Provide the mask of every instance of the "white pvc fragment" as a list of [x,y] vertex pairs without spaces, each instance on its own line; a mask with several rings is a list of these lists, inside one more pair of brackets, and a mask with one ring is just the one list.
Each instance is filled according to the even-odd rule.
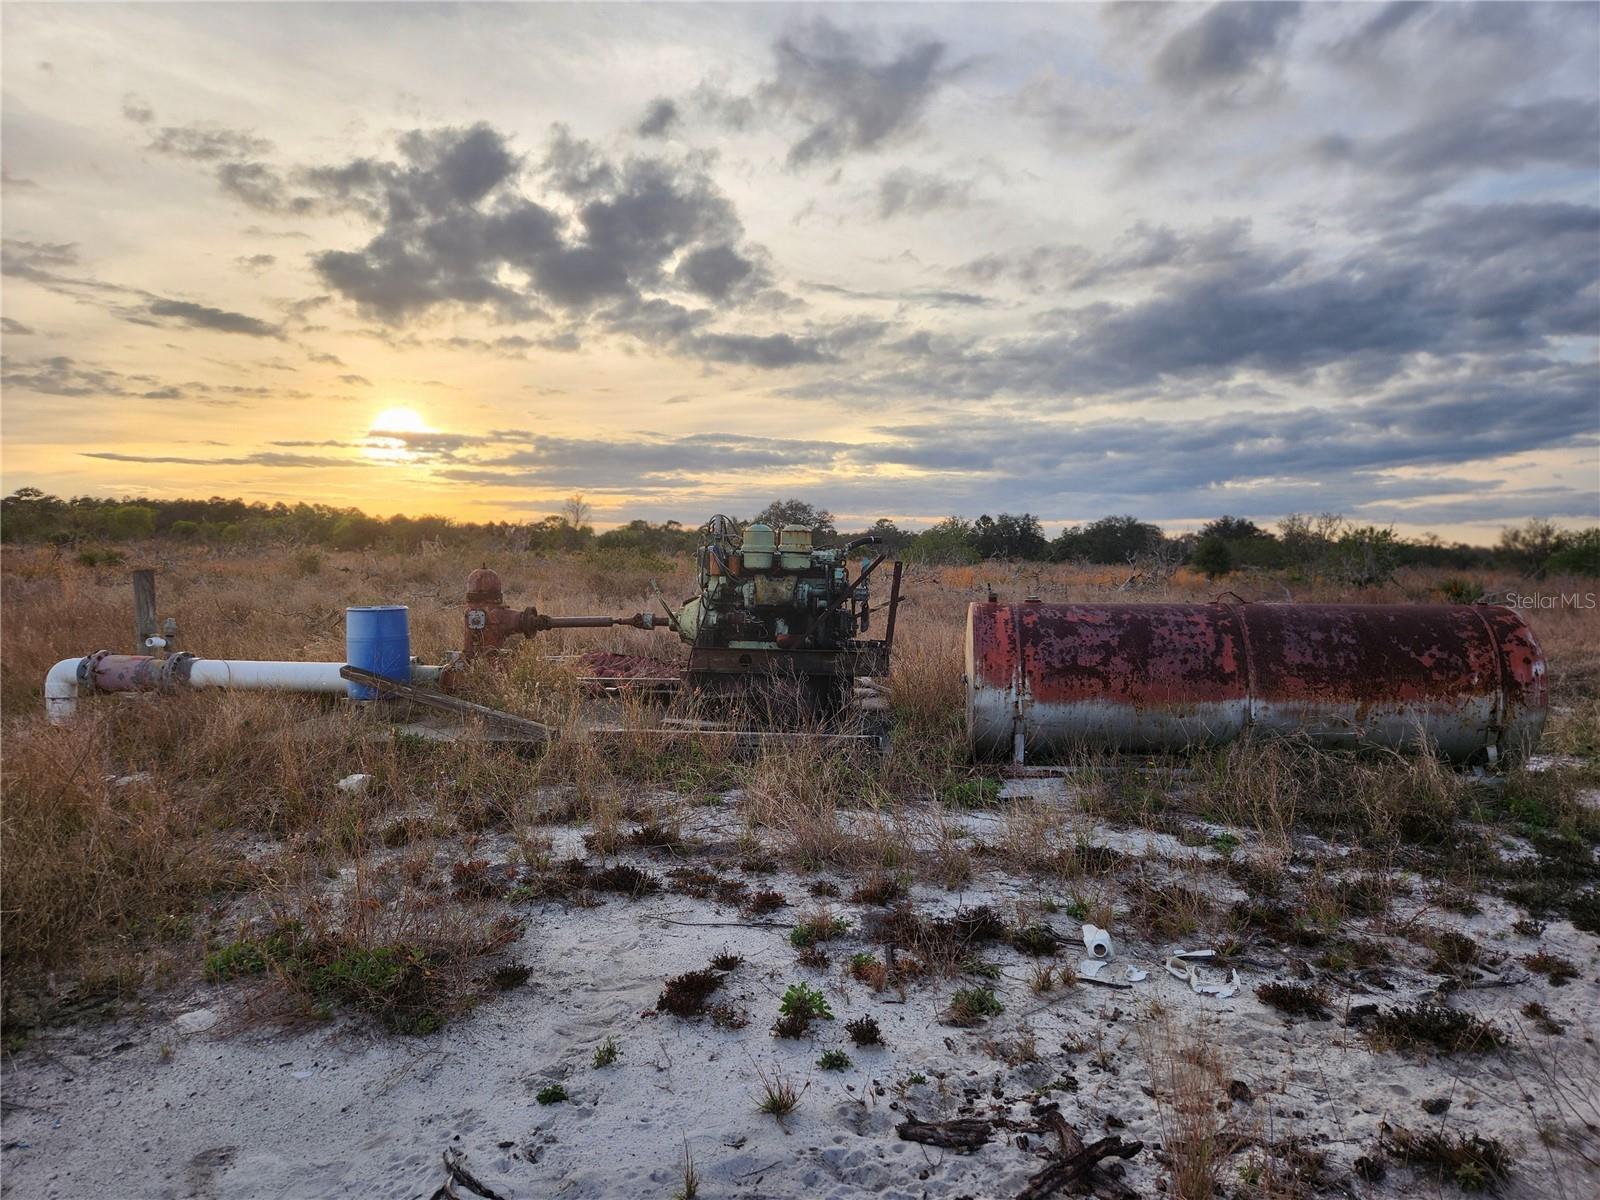
[[1082,927],[1082,937],[1085,948],[1093,959],[1109,960],[1115,953],[1113,941],[1108,931],[1091,923],[1085,923]]

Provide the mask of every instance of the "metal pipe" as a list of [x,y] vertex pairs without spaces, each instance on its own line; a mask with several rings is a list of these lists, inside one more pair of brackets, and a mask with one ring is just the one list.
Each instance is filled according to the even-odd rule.
[[966,645],[969,738],[980,753],[1054,756],[1086,744],[1132,751],[1164,751],[1224,743],[1251,731],[1303,735],[1325,747],[1373,746],[1412,750],[1426,746],[1453,760],[1494,762],[1501,754],[1524,752],[1538,740],[1547,707],[1546,667],[1533,633],[1513,610],[1494,606],[1322,605],[1267,604],[1103,605],[974,603],[969,609]]
[[[181,654],[165,660],[145,656],[117,655],[104,651],[80,658],[63,659],[50,668],[45,681],[46,713],[52,724],[63,724],[75,714],[80,690],[111,692],[169,690],[178,687],[282,691],[347,695],[348,683],[340,674],[345,663],[201,659]],[[436,683],[445,668],[412,663],[411,679],[424,684]]]

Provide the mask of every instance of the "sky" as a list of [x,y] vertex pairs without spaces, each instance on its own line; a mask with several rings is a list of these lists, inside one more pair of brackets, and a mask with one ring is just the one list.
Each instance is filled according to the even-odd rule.
[[1224,513],[1270,522],[1289,512],[1338,512],[1357,522],[1480,542],[1533,515],[1572,525],[1600,522],[1600,4],[755,5],[7,4],[0,81],[3,259],[0,449],[5,491],[308,501],[471,520],[538,519],[582,491],[598,524],[750,514],[779,496],[809,499],[850,525],[1027,510],[1052,527],[1126,512],[1182,530]]

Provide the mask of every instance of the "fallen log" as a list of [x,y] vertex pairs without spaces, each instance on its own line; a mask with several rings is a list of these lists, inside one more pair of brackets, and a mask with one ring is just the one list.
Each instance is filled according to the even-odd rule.
[[1102,1160],[1109,1157],[1128,1159],[1138,1154],[1144,1147],[1140,1141],[1125,1142],[1117,1135],[1108,1136],[1085,1146],[1057,1114],[1051,1114],[1056,1120],[1048,1123],[1055,1129],[1064,1149],[1076,1143],[1077,1148],[1063,1155],[1029,1178],[1028,1186],[1018,1195],[1018,1200],[1044,1200],[1069,1184],[1085,1176]]
[[961,1118],[939,1122],[924,1122],[911,1115],[895,1128],[901,1139],[967,1153],[976,1150],[988,1142],[992,1133],[992,1124],[987,1120],[975,1118]]

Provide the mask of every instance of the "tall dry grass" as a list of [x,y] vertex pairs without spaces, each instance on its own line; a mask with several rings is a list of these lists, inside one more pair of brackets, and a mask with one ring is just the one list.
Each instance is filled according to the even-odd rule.
[[[224,554],[154,544],[128,556],[129,567],[86,566],[48,549],[8,548],[0,565],[0,738],[3,959],[8,975],[73,965],[91,947],[132,944],[181,926],[184,914],[229,889],[325,872],[356,861],[402,816],[463,837],[494,827],[536,843],[541,823],[581,819],[617,829],[653,790],[691,796],[743,787],[740,816],[797,864],[883,870],[907,862],[910,831],[938,841],[934,873],[958,883],[973,865],[940,821],[945,806],[988,794],[969,785],[989,769],[969,762],[963,727],[962,643],[966,604],[988,592],[1077,600],[1200,600],[1217,588],[1181,572],[1163,591],[1121,594],[1122,572],[1036,564],[909,569],[888,693],[894,726],[887,760],[780,750],[740,763],[717,741],[641,734],[605,743],[568,735],[542,755],[480,740],[431,745],[394,737],[379,717],[335,701],[254,693],[86,698],[76,724],[56,730],[42,720],[41,680],[53,661],[103,648],[128,652],[133,639],[129,566],[157,567],[160,614],[179,618],[179,646],[210,657],[342,660],[344,606],[387,601],[409,605],[414,653],[433,662],[460,643],[464,580],[481,556],[442,548],[409,555],[285,551]],[[1308,822],[1346,820],[1353,802],[1362,830],[1380,834],[1449,807],[1453,782],[1425,761],[1337,768],[1284,747],[1238,747],[1201,766],[1200,802],[1216,816],[1252,826],[1277,843]],[[639,731],[659,729],[664,716],[694,716],[688,704],[598,706],[577,687],[572,670],[544,657],[596,649],[679,659],[683,651],[669,633],[623,630],[557,631],[518,653],[510,670],[479,672],[468,692],[575,734],[600,716]],[[555,612],[620,613],[652,608],[652,576],[675,602],[692,589],[692,565],[505,556],[495,561],[510,603]],[[1592,746],[1594,705],[1600,693],[1600,641],[1592,614],[1557,609],[1532,616],[1552,662],[1559,744]],[[1023,865],[1069,875],[1076,829],[1023,827],[1062,818],[1016,812],[1013,841],[1050,850]],[[1295,599],[1432,600],[1442,573],[1410,572],[1382,593],[1296,588]],[[1260,600],[1284,598],[1273,581],[1230,581],[1236,590]],[[336,781],[357,771],[373,777],[364,793],[341,792]],[[1115,780],[1119,764],[1084,762],[1085,771]]]

